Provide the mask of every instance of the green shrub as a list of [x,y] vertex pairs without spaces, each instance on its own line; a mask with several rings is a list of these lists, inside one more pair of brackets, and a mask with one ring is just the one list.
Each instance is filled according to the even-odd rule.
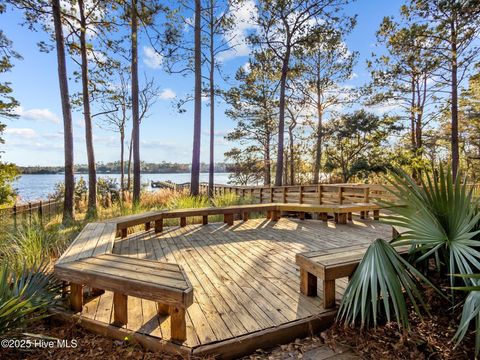
[[36,321],[48,315],[47,312],[48,307],[55,305],[57,296],[60,289],[60,284],[51,274],[47,274],[45,265],[28,267],[24,265],[18,273],[13,271],[6,260],[1,262],[0,269],[0,337],[4,337],[13,332],[21,329],[31,322]]

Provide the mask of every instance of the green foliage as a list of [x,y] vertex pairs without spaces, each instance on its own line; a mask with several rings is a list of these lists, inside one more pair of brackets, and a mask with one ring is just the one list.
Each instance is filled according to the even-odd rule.
[[54,278],[52,274],[47,274],[45,266],[30,266],[23,265],[17,273],[12,270],[8,262],[2,261],[0,268],[0,337],[4,337],[13,332],[21,329],[31,322],[36,321],[47,316],[46,312],[48,307],[55,305],[56,301],[56,297],[60,288],[58,281]]
[[[469,189],[459,175],[454,182],[451,172],[440,167],[433,178],[427,171],[420,187],[404,172],[400,170],[393,173],[391,183],[395,189],[391,191],[404,206],[391,208],[395,214],[387,221],[393,225],[397,225],[407,229],[400,239],[403,244],[408,244],[414,247],[419,255],[417,261],[421,261],[431,258],[435,261],[437,267],[445,274],[470,274],[480,270],[480,252],[476,249],[480,246],[478,225],[480,218],[480,213]],[[454,276],[450,275],[451,284],[454,285]]]
[[327,160],[325,166],[326,172],[333,172],[339,174],[344,182],[348,182],[352,177],[357,176],[364,178],[372,172],[386,171],[386,160],[382,146],[390,135],[399,129],[395,124],[396,119],[389,117],[380,117],[362,110],[360,110],[331,121],[327,130],[329,139],[326,148],[326,154]]
[[420,306],[425,309],[425,305],[422,295],[418,279],[433,286],[418,270],[400,256],[392,245],[384,240],[378,238],[370,245],[358,267],[348,284],[342,299],[337,318],[341,322],[349,323],[353,325],[360,320],[361,327],[372,325],[376,326],[380,316],[391,322],[391,313],[395,313],[395,319],[399,325],[409,328],[408,311],[403,289],[408,296],[416,311],[420,313]]
[[458,329],[453,338],[457,345],[461,342],[467,333],[472,322],[474,322],[475,342],[475,353],[477,356],[480,352],[480,291],[471,291],[468,295],[463,305],[462,311],[462,315],[460,321]]
[[31,267],[41,262],[54,257],[58,257],[67,246],[68,238],[60,235],[59,229],[48,229],[40,223],[38,219],[33,218],[31,222],[25,221],[21,223],[6,236],[0,240],[0,257],[13,268],[17,269],[23,266]]
[[17,167],[13,164],[9,163],[4,163],[0,162],[0,207],[3,205],[9,205],[14,202],[16,193],[13,187],[13,183],[19,174]]

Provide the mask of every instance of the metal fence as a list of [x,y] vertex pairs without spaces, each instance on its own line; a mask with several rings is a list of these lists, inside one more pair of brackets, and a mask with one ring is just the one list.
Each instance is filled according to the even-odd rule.
[[48,222],[55,216],[62,212],[63,202],[58,200],[46,200],[44,201],[39,201],[20,204],[16,204],[10,207],[0,209],[0,221],[2,225],[12,225],[16,227],[19,222],[26,221],[31,222],[35,218],[42,222]]

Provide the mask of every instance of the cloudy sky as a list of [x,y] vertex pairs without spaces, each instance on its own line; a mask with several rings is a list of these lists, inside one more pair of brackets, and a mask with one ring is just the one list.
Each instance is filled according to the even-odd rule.
[[[23,60],[16,60],[12,71],[2,76],[2,81],[11,81],[15,96],[21,104],[17,111],[20,118],[6,121],[8,127],[4,136],[6,143],[0,146],[2,160],[14,162],[20,165],[63,165],[63,140],[60,98],[59,94],[55,53],[42,53],[38,51],[37,42],[49,40],[42,32],[32,32],[20,25],[22,18],[20,12],[11,9],[0,17],[0,27],[13,42],[15,50],[23,56]],[[190,162],[192,142],[193,114],[192,106],[188,104],[186,113],[179,114],[173,105],[176,100],[191,92],[193,85],[193,76],[167,75],[162,67],[162,60],[144,38],[140,40],[139,53],[139,72],[153,78],[161,90],[157,101],[151,112],[151,116],[142,123],[141,132],[141,158],[149,162],[171,161],[176,162]],[[369,79],[364,60],[375,50],[375,33],[384,16],[397,14],[402,1],[368,0],[358,0],[346,10],[351,14],[358,14],[358,25],[346,42],[350,50],[360,52],[360,58],[355,71],[356,76],[344,85],[358,85]],[[109,162],[119,160],[119,142],[117,134],[105,128],[98,119],[94,120],[94,142],[97,161]],[[217,117],[216,136],[216,161],[223,161],[223,153],[233,145],[224,141],[224,136],[235,124],[224,115],[225,105],[219,102],[216,108]],[[222,55],[223,71],[233,77],[237,69],[248,62],[249,46],[241,43],[236,49]],[[86,163],[86,156],[82,113],[77,111],[73,113],[74,124],[75,164]],[[203,102],[205,106],[202,128],[202,161],[208,161],[208,121],[207,102]],[[239,21],[235,30],[238,39],[251,30],[251,25],[246,21]],[[245,20],[248,16],[249,3],[237,14],[239,18]],[[67,65],[70,71],[77,70],[75,64],[70,61]]]

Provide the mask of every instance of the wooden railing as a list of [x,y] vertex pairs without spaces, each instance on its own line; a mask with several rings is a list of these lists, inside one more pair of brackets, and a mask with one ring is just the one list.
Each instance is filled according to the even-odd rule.
[[[377,184],[330,184],[308,185],[280,186],[242,186],[220,185],[218,184],[214,186],[214,195],[221,195],[231,193],[241,197],[250,198],[253,203],[289,203],[312,204],[342,204],[387,201],[391,201],[395,200],[388,190],[388,186]],[[202,183],[200,187],[202,193],[206,193],[209,185]]]

